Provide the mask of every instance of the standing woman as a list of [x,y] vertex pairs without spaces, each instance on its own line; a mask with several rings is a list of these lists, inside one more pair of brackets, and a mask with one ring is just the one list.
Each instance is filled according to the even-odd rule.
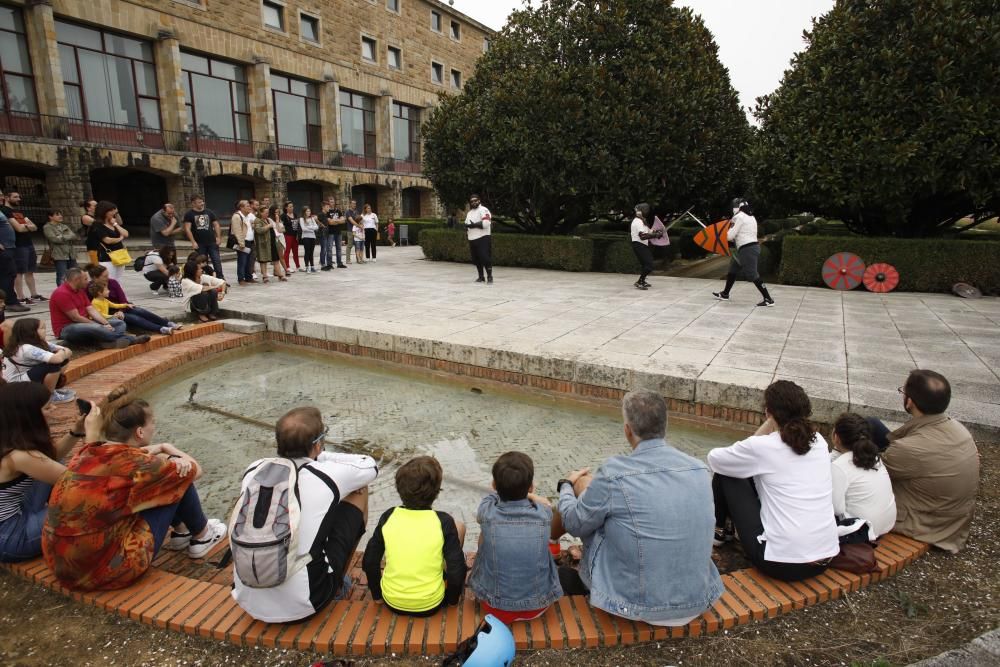
[[0,423],[4,424],[4,434],[0,442],[0,562],[14,562],[34,558],[41,554],[41,536],[51,489],[66,469],[60,461],[87,432],[96,439],[100,436],[101,412],[95,405],[87,417],[79,417],[68,434],[64,435],[55,446],[43,410],[50,399],[50,392],[45,385],[34,382],[0,383]]
[[317,272],[314,265],[314,255],[319,225],[317,217],[313,215],[309,207],[303,207],[302,216],[298,221],[301,232],[304,254],[305,271],[311,273]]
[[119,222],[117,205],[108,201],[102,201],[97,204],[96,213],[96,219],[88,238],[94,237],[97,247],[98,263],[108,269],[109,277],[120,282],[124,276],[124,265],[118,267],[111,261],[110,253],[125,248],[124,241],[129,235],[128,231],[123,228]]
[[266,210],[262,209],[262,214],[255,218],[253,225],[255,236],[254,252],[260,267],[263,283],[269,283],[267,264],[273,262],[275,276],[281,280],[285,280],[283,272],[280,268],[280,261],[275,236],[277,207],[273,206]]
[[645,279],[653,271],[653,256],[649,246],[649,239],[662,237],[662,232],[653,232],[647,222],[650,216],[650,206],[644,202],[635,206],[635,216],[631,224],[630,232],[633,250],[641,266],[641,275],[634,285],[638,289],[645,290],[652,286]]
[[373,212],[370,204],[366,203],[364,207],[362,217],[364,232],[365,256],[366,260],[370,258],[372,262],[376,262],[377,249],[378,219],[377,215]]
[[84,211],[81,220],[82,227],[81,234],[85,239],[86,249],[88,255],[89,263],[94,264],[98,263],[97,245],[93,245],[97,238],[93,238],[89,235],[94,226],[97,201],[93,200],[88,200],[80,203]]
[[737,279],[741,277],[754,284],[764,299],[756,304],[759,307],[770,307],[776,305],[760,276],[757,268],[761,250],[758,240],[758,225],[749,202],[742,198],[734,198],[731,204],[733,213],[728,234],[730,242],[736,246],[736,251],[731,260],[724,289],[720,292],[713,292],[713,296],[720,301],[729,301],[730,293]]
[[269,215],[275,222],[274,232],[276,257],[281,266],[285,276],[289,275],[288,267],[284,260],[284,256],[286,251],[285,232],[285,226],[281,219],[282,216],[277,212],[278,208],[275,204],[274,206],[269,207],[269,211],[274,211],[274,216]]
[[793,382],[780,380],[771,384],[764,392],[766,420],[753,436],[727,447],[710,450],[707,457],[708,466],[715,474],[712,481],[716,518],[716,545],[733,538],[726,521],[731,521],[745,553],[754,566],[768,576],[785,581],[799,581],[822,573],[840,549],[837,527],[834,518],[831,467],[827,444],[810,423],[811,404],[804,390]]
[[[286,269],[288,273],[293,273],[300,268],[300,264],[298,255],[299,239],[301,233],[301,229],[299,221],[294,214],[294,206],[293,202],[289,201],[285,203],[284,212],[281,216],[281,221],[284,227],[284,232],[285,248],[283,258]],[[290,254],[294,261],[296,269],[292,269],[289,259]]]

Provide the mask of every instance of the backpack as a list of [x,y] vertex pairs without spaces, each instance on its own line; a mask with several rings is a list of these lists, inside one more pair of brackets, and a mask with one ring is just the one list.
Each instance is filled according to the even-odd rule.
[[230,546],[234,568],[241,582],[252,588],[268,588],[278,586],[312,561],[312,548],[308,554],[299,555],[299,526],[301,515],[298,481],[300,470],[306,468],[329,486],[334,494],[333,506],[339,503],[339,491],[331,478],[308,463],[298,466],[293,460],[285,458],[266,458],[245,472],[244,483],[249,475],[249,483],[245,483],[231,515],[229,524]]
[[146,255],[143,255],[136,258],[133,263],[133,267],[136,272],[141,272],[145,265]]

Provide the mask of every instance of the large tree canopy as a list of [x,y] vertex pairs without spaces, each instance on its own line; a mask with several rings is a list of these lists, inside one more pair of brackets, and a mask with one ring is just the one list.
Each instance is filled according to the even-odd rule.
[[762,125],[755,156],[756,186],[770,203],[842,218],[856,232],[925,237],[952,226],[956,220],[971,214],[982,220],[1000,208],[1000,16],[995,0],[839,0],[832,11],[815,22],[811,33],[804,34],[809,48],[795,58],[776,93],[759,99],[757,113]]
[[465,201],[470,192],[478,192],[495,212],[510,218],[527,231],[546,233],[565,232],[584,220],[613,211],[628,211],[640,199],[675,210],[695,205],[716,205],[743,185],[749,126],[708,29],[690,10],[673,7],[671,0],[540,0],[534,7],[515,12],[479,62],[460,95],[444,97],[425,125],[425,168],[443,201],[453,205]]

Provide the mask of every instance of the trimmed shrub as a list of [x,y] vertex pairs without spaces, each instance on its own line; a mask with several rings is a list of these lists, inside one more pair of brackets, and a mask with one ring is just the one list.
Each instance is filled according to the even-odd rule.
[[950,292],[953,283],[966,282],[976,286],[985,293],[1000,293],[1000,242],[988,241],[903,239],[879,237],[841,237],[788,235],[784,238],[780,276],[781,282],[788,284],[816,286],[824,285],[821,273],[823,263],[833,254],[844,251],[855,253],[867,264],[885,262],[895,266],[900,274],[899,290],[926,292]]
[[[408,243],[411,245],[420,245],[420,236],[423,230],[441,229],[445,227],[445,222],[437,219],[395,219],[396,231],[396,238],[398,243],[401,225],[408,225],[408,232],[409,236]],[[379,225],[381,238],[378,243],[380,245],[388,245],[387,233],[385,232],[387,221],[381,219]]]
[[641,268],[631,246],[631,241],[617,240],[616,241],[603,243],[595,241],[596,270],[601,272],[620,273],[638,273]]
[[774,221],[768,220],[760,224],[760,232],[764,235],[768,235],[775,234],[781,230],[783,225],[778,221]]
[[[594,244],[591,240],[562,236],[546,236],[515,234],[492,235],[492,255],[494,265],[574,271],[590,271],[594,264]],[[425,257],[432,260],[470,262],[468,239],[464,230],[425,230],[421,235],[421,244]]]

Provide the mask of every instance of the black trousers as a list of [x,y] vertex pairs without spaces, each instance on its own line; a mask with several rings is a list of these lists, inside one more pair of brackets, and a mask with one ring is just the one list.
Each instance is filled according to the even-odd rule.
[[218,315],[220,311],[218,300],[218,293],[215,289],[193,296],[190,301],[190,308],[192,312],[197,315]]
[[492,271],[492,253],[491,236],[487,235],[477,239],[469,241],[471,258],[477,269],[479,278],[484,278],[484,270],[491,275]]
[[712,485],[715,504],[716,526],[723,527],[727,519],[731,519],[744,551],[751,563],[766,575],[784,581],[796,581],[815,576],[823,572],[828,566],[809,563],[784,563],[765,560],[765,544],[757,539],[764,531],[760,515],[760,499],[751,480],[730,477],[716,473],[713,477]]
[[305,237],[302,239],[302,243],[304,250],[304,265],[307,267],[314,267],[314,254],[317,241],[315,238],[309,238]]
[[641,274],[638,282],[645,282],[646,277],[653,271],[653,255],[648,245],[633,240],[632,244],[633,250],[641,266]]
[[364,229],[365,245],[365,255],[366,259],[375,259],[377,256],[377,229]]
[[153,270],[144,274],[145,278],[150,282],[150,289],[154,291],[166,286],[169,279],[169,276],[161,271],[157,270]]
[[18,301],[14,286],[17,272],[12,248],[0,250],[0,287],[5,293],[5,303],[8,305],[17,305]]

